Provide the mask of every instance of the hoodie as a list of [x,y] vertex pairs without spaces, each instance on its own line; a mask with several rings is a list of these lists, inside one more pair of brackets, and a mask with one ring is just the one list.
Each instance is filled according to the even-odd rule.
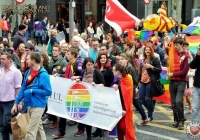
[[54,58],[50,59],[50,62],[49,67],[50,67],[52,71],[52,75],[57,74],[55,73],[62,74],[63,74],[63,67],[66,67],[67,65],[67,61],[61,56],[59,56],[58,60],[56,60],[52,59]]
[[27,82],[29,76],[32,69],[29,69],[25,74],[22,86],[15,100],[15,104],[19,104],[19,103],[23,98],[24,100],[24,105],[27,107],[34,107],[45,108],[47,103],[47,97],[50,96],[51,96],[52,92],[51,84],[50,82],[50,78],[46,70],[43,67],[39,70],[38,74],[32,82],[32,83],[28,85]]
[[34,24],[34,29],[37,31],[42,31],[43,30],[43,26],[41,22],[40,21],[36,21]]
[[181,61],[180,67],[180,71],[175,72],[173,73],[173,77],[170,78],[170,80],[173,80],[173,78],[177,78],[175,79],[179,78],[179,81],[186,81],[188,80],[187,75],[187,74],[189,70],[190,58],[187,52],[183,51],[179,53],[180,63]]

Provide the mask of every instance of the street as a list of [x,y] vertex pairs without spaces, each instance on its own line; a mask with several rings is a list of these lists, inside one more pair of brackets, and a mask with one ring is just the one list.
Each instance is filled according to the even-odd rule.
[[[134,118],[136,126],[136,131],[137,139],[140,140],[190,140],[190,139],[186,134],[186,127],[185,130],[179,130],[175,128],[171,128],[170,125],[173,121],[172,111],[170,107],[168,105],[161,103],[157,103],[156,106],[154,114],[154,118],[153,122],[149,122],[146,126],[142,126],[138,125],[141,121],[140,118],[140,114],[136,112],[134,116]],[[67,124],[66,130],[66,134],[64,138],[61,138],[61,140],[86,140],[86,134],[80,137],[74,137],[74,133],[77,132],[77,126],[68,126]],[[49,129],[49,126],[51,125],[44,125],[44,127],[46,134],[47,140],[52,140],[52,133],[53,135],[56,131],[57,133],[57,129]],[[186,114],[185,116],[187,120],[184,124],[188,124],[190,122],[191,118],[191,114]],[[105,140],[114,140],[114,138],[109,138],[106,134]],[[1,136],[0,135],[0,140],[2,140]],[[185,108],[186,111],[189,108]],[[93,131],[95,131],[95,128],[93,128]],[[93,139],[96,140],[100,138],[98,138]]]

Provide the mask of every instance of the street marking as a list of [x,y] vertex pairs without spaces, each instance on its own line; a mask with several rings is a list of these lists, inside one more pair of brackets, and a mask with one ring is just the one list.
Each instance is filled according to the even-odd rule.
[[169,126],[166,126],[162,124],[161,126],[161,124],[149,123],[146,125],[155,127],[165,129],[172,131],[174,131],[186,134],[186,130],[185,132],[186,128],[184,125],[184,130],[178,130],[178,128],[173,128]]
[[173,113],[170,112],[163,107],[161,106],[157,106],[157,107],[161,112],[162,110],[163,115],[164,114],[172,120],[174,120]]
[[141,130],[138,129],[135,131],[140,133],[149,135],[157,137],[168,140],[180,140],[178,139],[167,136],[162,135],[155,133]]
[[[158,122],[175,122],[172,120],[153,120],[153,123]],[[190,121],[184,121],[187,122],[192,122]]]

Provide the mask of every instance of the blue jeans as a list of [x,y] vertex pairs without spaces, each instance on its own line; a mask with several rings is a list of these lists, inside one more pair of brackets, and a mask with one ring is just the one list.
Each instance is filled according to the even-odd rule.
[[24,34],[26,41],[27,42],[29,38],[29,33],[27,29],[26,32]]
[[152,99],[152,98],[150,94],[150,85],[152,84],[148,83],[142,83],[141,81],[139,91],[139,101],[140,101],[145,105],[146,105],[148,112],[148,118],[153,118],[154,105]]
[[144,110],[141,104],[138,99],[139,98],[134,98],[133,100],[133,104],[137,110],[137,112],[138,110],[142,118],[142,120],[146,120],[147,118]]
[[10,140],[9,133],[13,132],[11,130],[11,123],[12,117],[11,110],[14,104],[14,101],[9,101],[7,102],[0,102],[0,131],[2,135],[2,139],[5,140]]
[[47,44],[46,42],[47,34],[48,36],[48,31],[43,31],[42,36],[42,44]]
[[199,116],[200,108],[200,88],[194,87],[193,86],[192,97],[192,122],[196,122],[200,121],[200,114]]

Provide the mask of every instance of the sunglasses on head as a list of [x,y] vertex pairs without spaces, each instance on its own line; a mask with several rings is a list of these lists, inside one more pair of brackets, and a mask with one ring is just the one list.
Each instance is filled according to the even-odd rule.
[[11,54],[12,55],[13,54],[13,50],[6,48],[1,52],[0,51],[1,56],[4,52],[7,52]]

